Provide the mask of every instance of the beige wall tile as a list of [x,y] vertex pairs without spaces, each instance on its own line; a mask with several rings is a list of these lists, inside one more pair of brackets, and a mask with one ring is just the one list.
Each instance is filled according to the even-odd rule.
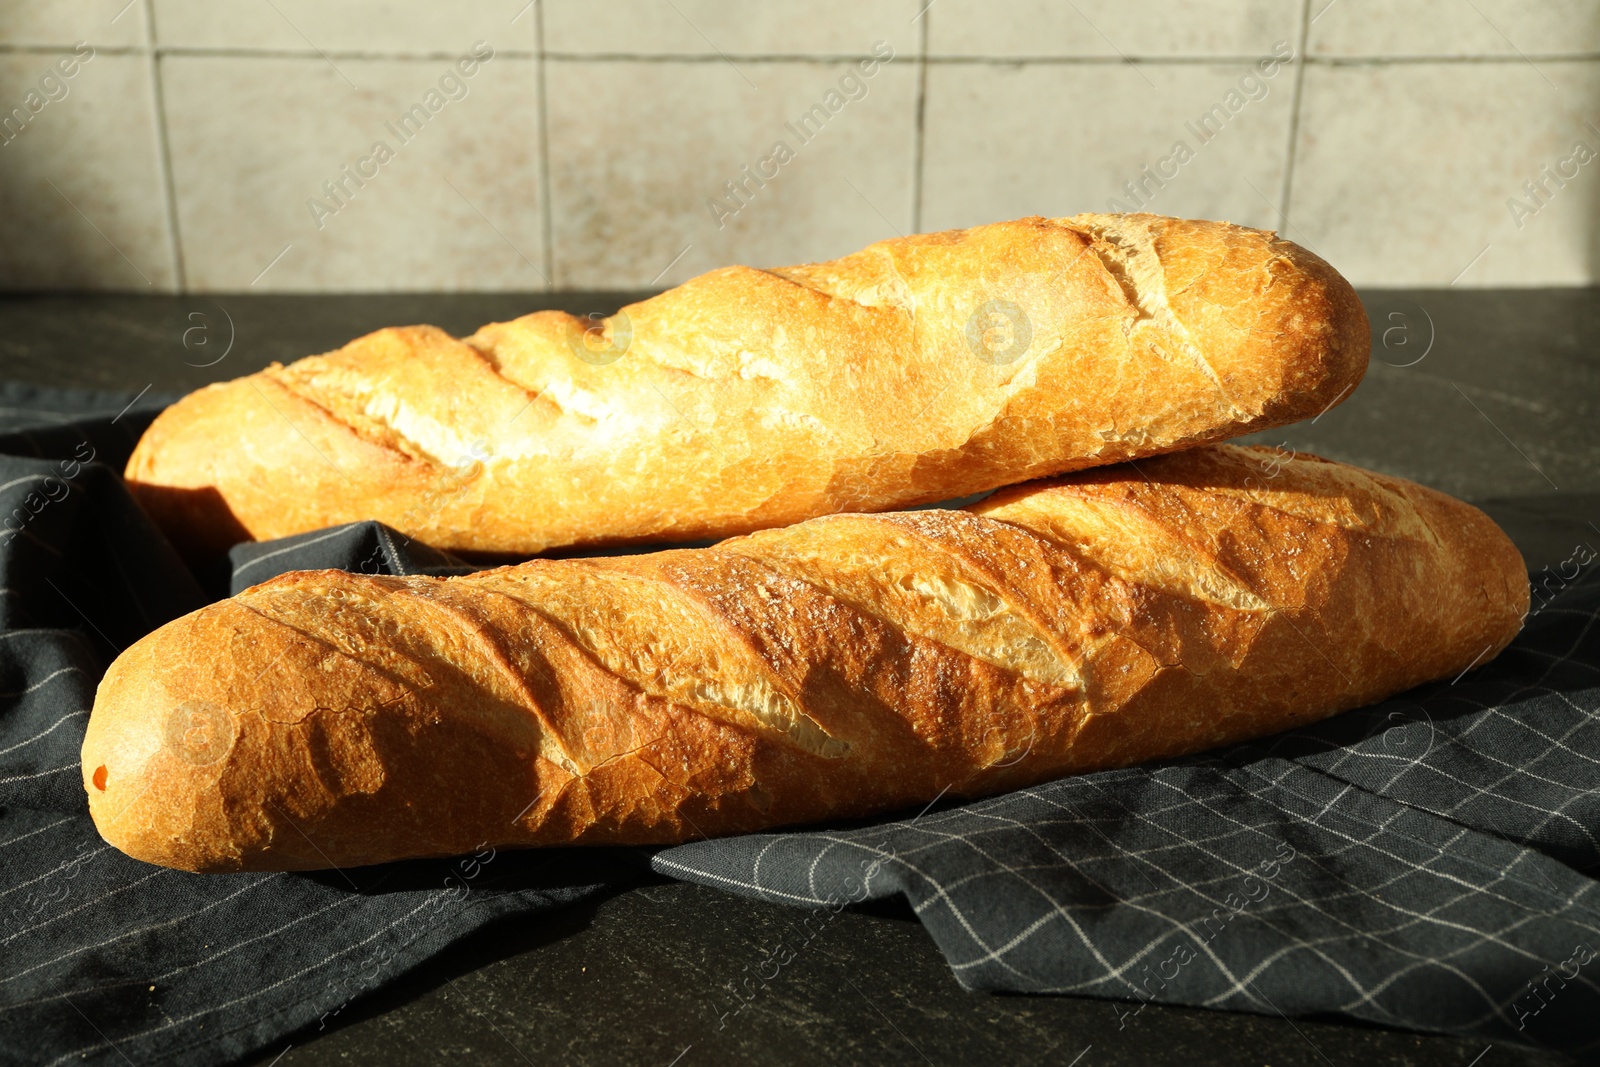
[[450,53],[466,50],[479,38],[501,48],[535,49],[536,39],[529,0],[468,0],[443,4],[432,0],[276,0],[153,0],[157,44],[169,47],[291,50],[296,51]]
[[903,55],[915,51],[921,30],[911,22],[922,6],[915,0],[825,0],[799,5],[771,3],[728,3],[723,0],[612,0],[602,5],[583,0],[543,0],[546,46],[550,52],[585,55],[614,54],[698,56],[783,55],[863,55],[877,39],[888,41]]
[[1348,56],[1541,55],[1600,52],[1600,5],[1591,0],[1410,0],[1404,3],[1379,0],[1313,0],[1308,49],[1311,55]]
[[[551,61],[547,67],[556,283],[563,287],[626,287],[673,284],[711,268],[732,263],[769,266],[832,258],[911,228],[916,69],[902,60],[879,66],[873,77],[846,85],[861,99],[846,100],[806,144],[786,126],[814,106],[824,106],[856,67],[842,63],[785,62],[750,65],[758,90],[725,63]],[[750,183],[743,207],[726,197],[724,182],[740,178],[743,166],[759,167],[780,140],[794,153],[762,188]],[[714,197],[723,197],[725,216],[706,207]]]
[[1519,61],[1514,62],[1313,66],[1307,72],[1291,202],[1292,237],[1304,240],[1360,285],[1447,285],[1471,264],[1459,284],[1508,286],[1582,283],[1594,277],[1596,205],[1600,192],[1600,159],[1586,165],[1536,213],[1515,218],[1506,201],[1515,198],[1538,207],[1520,186],[1539,177],[1541,165],[1557,166],[1579,142],[1600,153],[1600,132],[1588,123],[1600,120],[1600,64],[1550,63],[1542,73]]
[[1251,56],[1267,54],[1278,39],[1296,44],[1301,5],[1274,0],[1168,0],[1162,3],[1130,4],[1122,0],[1076,0],[1071,4],[1054,0],[940,0],[929,12],[929,55],[1003,57],[1042,56],[1165,56],[1176,55]]
[[[153,97],[148,60],[142,56],[98,54],[63,83],[67,95],[44,105],[0,151],[0,287],[12,289],[79,288],[146,291],[171,289],[176,284],[165,216],[165,201],[153,122]],[[0,99],[9,115],[60,57],[43,53],[0,54]]]
[[[469,0],[445,5],[429,0],[61,0],[0,5],[0,49],[62,48],[86,39],[102,51],[14,142],[0,147],[0,286],[170,287],[178,283],[145,42],[157,37],[184,276],[193,289],[309,289],[524,289],[544,286],[612,288],[671,284],[730,261],[772,265],[836,256],[893,233],[1124,206],[1278,227],[1295,71],[1287,66],[1203,145],[1191,126],[1279,42],[1298,43],[1302,5],[1292,0],[1072,0],[824,0],[805,6],[711,0]],[[1365,284],[1437,284],[1488,285],[1593,283],[1600,272],[1600,159],[1540,204],[1521,188],[1584,144],[1600,153],[1600,60],[1600,3],[1595,0],[1310,0],[1308,51],[1323,62],[1307,69],[1286,231]],[[500,53],[409,145],[384,130],[479,39]],[[881,39],[897,56],[807,144],[785,128],[832,89],[848,67],[814,58],[864,54]],[[342,167],[361,160],[380,137],[398,151],[347,205],[315,223],[307,204]],[[42,52],[0,51],[0,105],[17,106],[53,60]],[[723,186],[768,157],[779,139],[796,154],[740,205]],[[544,27],[551,205],[541,205],[538,26]],[[921,190],[916,190],[917,55],[928,37]],[[1144,177],[1167,160],[1163,186]],[[1185,62],[1122,63],[1120,55]],[[1172,157],[1180,139],[1194,158]]]
[[0,44],[70,46],[84,40],[98,48],[112,47],[143,46],[146,42],[145,19],[145,0],[80,0],[51,0],[51,2],[11,2],[0,4]]
[[[1293,66],[1279,67],[1274,78],[1262,79],[1255,67],[1237,64],[1129,65],[1128,64],[934,65],[928,75],[922,226],[929,230],[966,226],[1032,214],[1055,216],[1110,209],[1111,200],[1165,214],[1224,219],[1247,225],[1273,226],[1283,178],[1294,77]],[[1196,123],[1214,105],[1227,106],[1228,96],[1252,71],[1257,78],[1246,87],[1260,99],[1236,96],[1243,106],[1206,142],[1185,124]],[[1143,167],[1173,174],[1161,187],[1150,181],[1138,202],[1124,190],[1125,182],[1142,180]],[[1179,141],[1193,156],[1180,163]]]
[[[321,59],[167,56],[163,61],[170,142],[183,248],[191,287],[202,290],[245,291],[286,245],[290,249],[253,287],[261,290],[532,290],[544,285],[538,181],[538,140],[535,62],[499,56],[477,70],[462,100],[447,103],[406,143],[388,127],[453,69],[444,60],[340,60],[340,65],[362,89],[356,91]],[[314,215],[307,201],[339,206],[321,187],[347,165],[355,169],[379,140],[395,153],[369,178],[331,215]]]

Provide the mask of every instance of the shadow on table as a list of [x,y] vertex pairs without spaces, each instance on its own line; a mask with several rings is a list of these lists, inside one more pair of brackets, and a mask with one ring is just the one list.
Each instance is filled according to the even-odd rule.
[[[409,971],[357,997],[334,1018],[310,1024],[281,1039],[284,1045],[302,1045],[317,1037],[388,1012],[497,961],[556,943],[589,928],[600,905],[628,889],[647,884],[670,884],[670,880],[651,873],[648,848],[545,848],[499,850],[471,883],[474,896],[598,886],[609,887],[575,903],[530,914],[520,912],[500,917],[454,942]],[[296,875],[331,887],[367,895],[445,890],[441,877],[459,867],[460,858],[435,858]],[[265,1052],[261,1063],[270,1062],[276,1050]]]
[[1478,507],[1495,520],[1519,548],[1531,573],[1536,574],[1545,567],[1557,567],[1573,557],[1576,548],[1586,545],[1600,552],[1600,492],[1556,492],[1536,495],[1490,498],[1476,502]]

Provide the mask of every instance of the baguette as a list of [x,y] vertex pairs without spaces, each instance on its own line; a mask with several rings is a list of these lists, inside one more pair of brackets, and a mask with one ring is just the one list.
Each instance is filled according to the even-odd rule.
[[830,516],[701,548],[597,559],[542,560],[450,579],[382,577],[335,571],[289,573],[166,625],[123,652],[101,682],[81,754],[91,813],[107,841],[140,860],[196,871],[314,869],[511,846],[667,842],[908,808],[946,793],[976,797],[1070,774],[1183,754],[1291,728],[1487,661],[1515,635],[1528,604],[1528,577],[1516,548],[1482,512],[1433,490],[1332,462],[1231,446],[1215,446],[1012,489],[964,510]]
[[146,431],[125,471],[136,498],[188,558],[206,559],[245,539],[271,539],[370,517],[433,546],[463,552],[532,554],[556,547],[719,538],[841,511],[879,511],[966,496],[1028,479],[1172,451],[1314,416],[1349,393],[1365,372],[1370,344],[1367,319],[1350,285],[1316,255],[1264,231],[1148,215],[1083,215],[1063,220],[1029,219],[882,242],[835,262],[764,271],[739,266],[715,270],[597,324],[552,310],[485,327],[462,341],[428,325],[380,330],[333,352],[197,391],[168,409]]

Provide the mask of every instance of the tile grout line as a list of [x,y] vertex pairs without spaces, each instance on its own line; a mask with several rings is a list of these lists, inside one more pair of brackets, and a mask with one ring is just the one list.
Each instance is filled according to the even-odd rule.
[[1307,63],[1307,52],[1310,28],[1310,0],[1302,0],[1302,6],[1299,30],[1299,45],[1296,57],[1295,84],[1293,88],[1284,175],[1280,199],[1280,224],[1286,231],[1290,226],[1290,212],[1292,185],[1297,155],[1298,133],[1303,102],[1303,88]]
[[172,168],[163,89],[160,67],[161,56],[156,47],[155,13],[153,0],[144,0],[145,34],[149,52],[148,63],[153,109],[153,120],[158,163],[164,196],[164,202],[167,218],[167,235],[174,272],[175,293],[187,293],[186,265],[183,254],[177,207],[177,199]]
[[557,278],[553,250],[553,224],[552,185],[550,175],[550,153],[543,4],[535,1],[532,12],[536,45],[536,87],[540,158],[539,165],[539,181],[541,206],[542,248],[546,277],[546,291],[557,290]]
[[[394,61],[450,60],[458,53],[443,51],[413,51],[331,50],[323,54],[303,49],[173,45],[97,46],[97,54],[111,55],[148,54],[203,58],[280,58]],[[1090,66],[1137,65],[1160,66],[1210,65],[1227,66],[1253,62],[1261,57],[1254,54],[1131,55],[1127,57],[1090,55],[1072,56],[1031,55],[1001,56],[928,55],[924,57],[928,65],[1055,66],[1078,65]],[[1600,63],[1600,52],[1581,53],[1426,55],[1324,55],[1304,57],[1307,66],[1524,64],[1531,60],[1540,63]],[[497,48],[497,57],[565,62],[726,63],[722,55],[629,53],[578,53]],[[869,57],[862,54],[798,53],[731,55],[742,63],[845,64]],[[70,54],[73,44],[23,44],[0,41],[0,54]]]
[[913,135],[913,176],[911,233],[922,233],[926,112],[928,53],[930,10],[924,9],[919,28],[918,78]]

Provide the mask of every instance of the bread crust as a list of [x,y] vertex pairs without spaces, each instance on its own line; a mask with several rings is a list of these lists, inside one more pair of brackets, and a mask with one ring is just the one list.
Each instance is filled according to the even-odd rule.
[[102,680],[82,752],[91,812],[104,838],[133,857],[195,871],[314,869],[508,846],[669,842],[902,809],[942,795],[986,795],[1069,774],[1189,753],[1290,728],[1486,662],[1513,638],[1528,607],[1528,582],[1518,550],[1481,511],[1416,484],[1313,458],[1223,444],[1014,488],[964,510],[835,515],[698,549],[595,559],[541,560],[448,580],[317,571],[288,574],[166,625],[126,650]]
[[713,271],[598,323],[551,310],[487,326],[462,341],[426,325],[380,330],[335,351],[194,392],[154,420],[125,470],[137,499],[190,558],[214,557],[242,538],[268,539],[372,517],[430,544],[455,551],[533,554],[550,548],[724,537],[842,511],[879,511],[958,497],[1033,478],[1177,450],[1313,416],[1350,393],[1365,372],[1370,344],[1367,319],[1351,286],[1315,254],[1261,230],[1150,215],[1084,215],[1063,219],[1034,218],[881,242],[837,261],[767,271],[735,266]]

